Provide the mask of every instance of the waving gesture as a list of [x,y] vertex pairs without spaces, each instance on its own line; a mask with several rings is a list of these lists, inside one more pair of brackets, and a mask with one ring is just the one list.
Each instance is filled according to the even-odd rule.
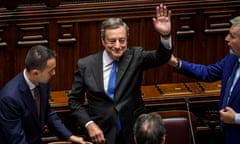
[[155,28],[161,35],[166,36],[164,35],[169,35],[171,31],[171,18],[170,20],[171,15],[171,11],[167,9],[167,7],[165,5],[161,4],[160,5],[156,7],[156,17],[153,18],[153,23]]

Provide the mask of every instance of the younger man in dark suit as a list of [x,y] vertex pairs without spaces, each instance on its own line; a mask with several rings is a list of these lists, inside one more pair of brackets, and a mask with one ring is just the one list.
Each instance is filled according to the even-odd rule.
[[17,75],[4,86],[0,93],[0,144],[41,144],[41,138],[44,126],[44,125],[48,125],[49,128],[54,131],[57,136],[62,139],[68,140],[80,144],[90,144],[84,141],[82,137],[75,136],[66,128],[57,115],[50,107],[49,101],[50,92],[50,88],[49,81],[51,77],[55,75],[56,61],[56,53],[50,49],[40,45],[38,45],[31,48],[28,52],[25,60],[25,64],[26,68],[21,72]]

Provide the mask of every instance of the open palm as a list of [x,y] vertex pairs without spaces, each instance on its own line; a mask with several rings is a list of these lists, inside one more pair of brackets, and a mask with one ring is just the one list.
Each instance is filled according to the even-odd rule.
[[156,9],[156,16],[157,17],[153,18],[153,23],[156,30],[163,35],[167,35],[170,34],[171,30],[171,18],[170,20],[171,15],[171,11],[166,9],[168,8],[162,4],[159,5],[161,6],[157,6]]

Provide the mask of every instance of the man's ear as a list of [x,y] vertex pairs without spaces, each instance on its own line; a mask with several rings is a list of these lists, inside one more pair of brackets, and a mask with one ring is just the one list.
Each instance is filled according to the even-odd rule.
[[32,75],[37,76],[39,74],[39,70],[35,69],[34,69],[31,71]]
[[102,37],[101,40],[102,44],[105,48],[105,41]]

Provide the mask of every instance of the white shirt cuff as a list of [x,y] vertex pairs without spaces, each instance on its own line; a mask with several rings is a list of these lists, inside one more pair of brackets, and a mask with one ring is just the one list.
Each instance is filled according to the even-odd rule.
[[94,122],[92,121],[90,121],[85,124],[85,128],[90,124]]
[[240,113],[236,113],[235,118],[235,124],[240,124]]
[[171,36],[168,38],[163,38],[161,35],[160,37],[161,43],[162,43],[164,47],[168,49],[172,49],[172,41]]

